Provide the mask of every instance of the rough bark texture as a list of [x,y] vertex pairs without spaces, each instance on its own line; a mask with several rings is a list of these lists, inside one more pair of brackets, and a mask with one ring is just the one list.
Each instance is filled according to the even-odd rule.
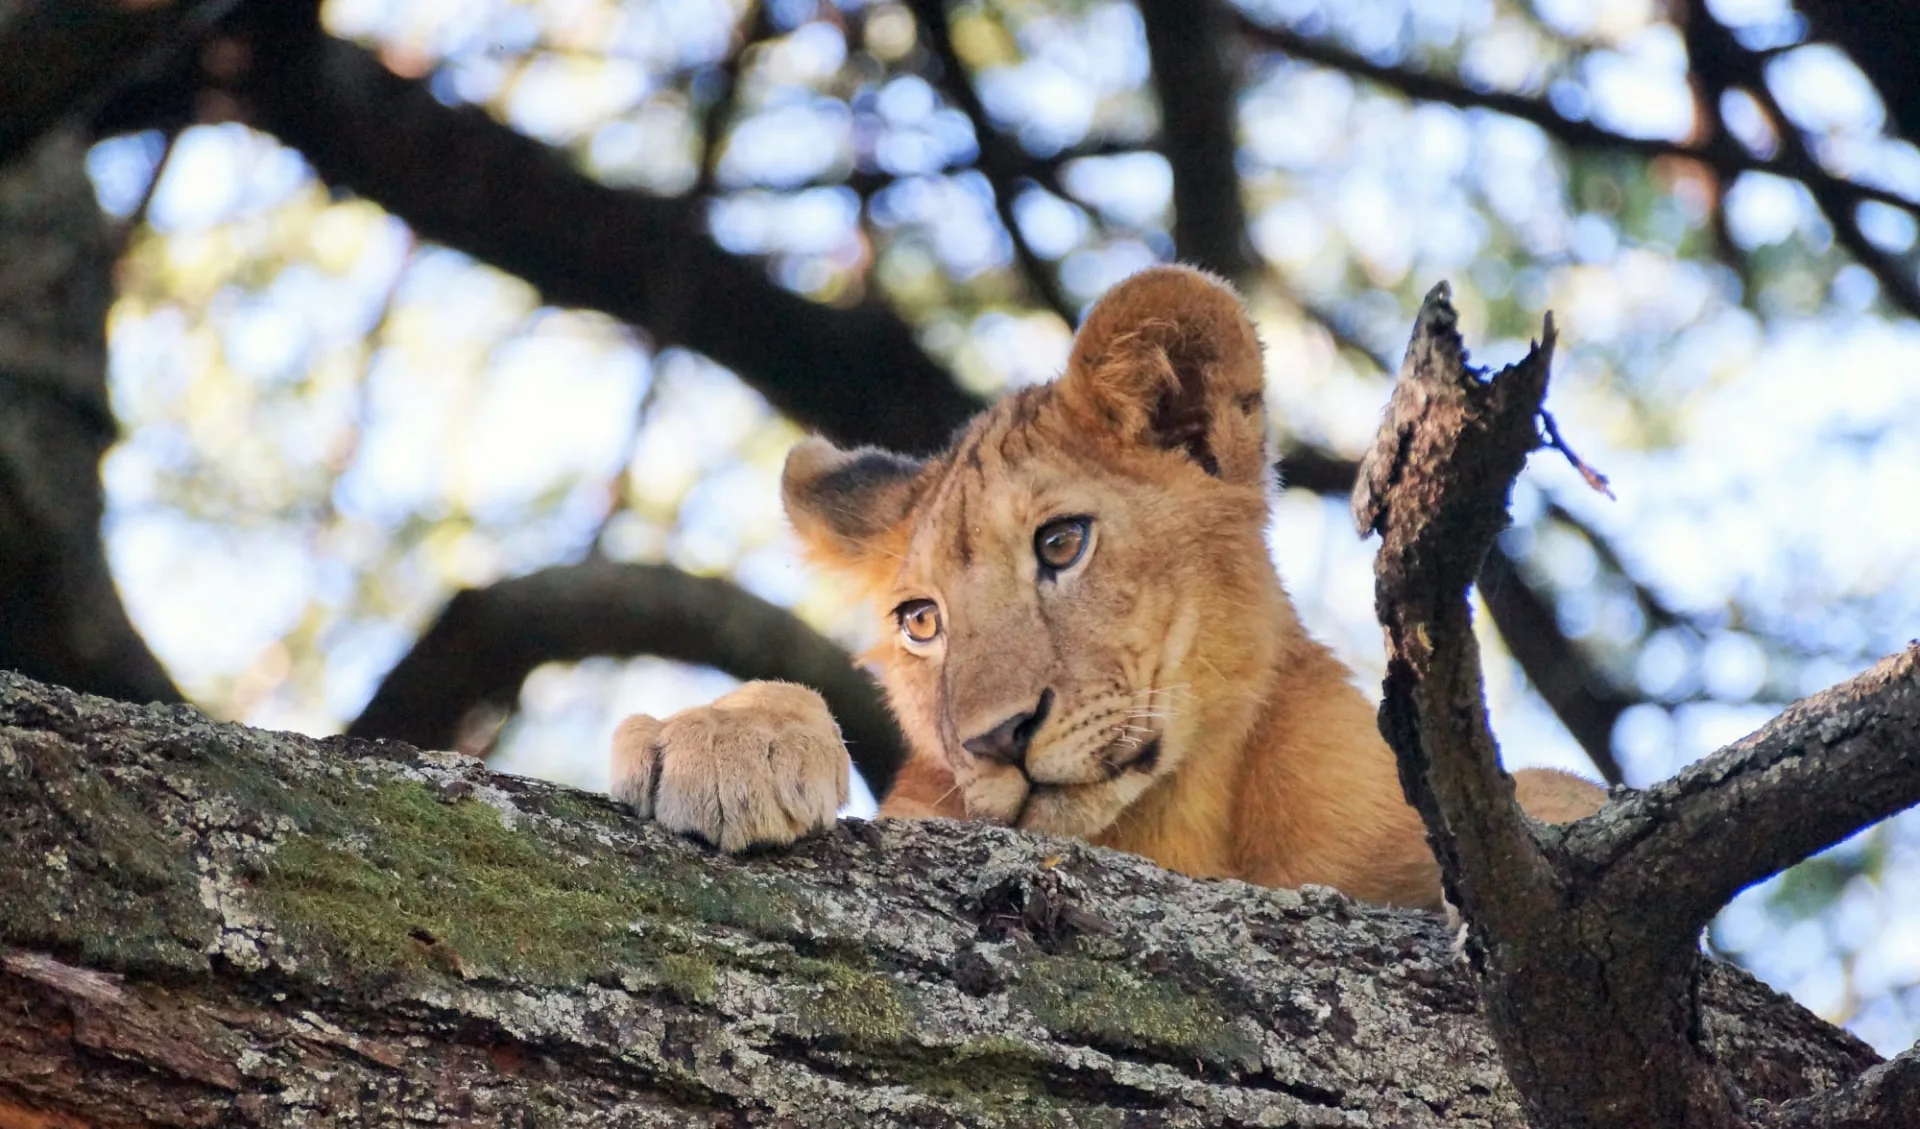
[[[346,739],[318,741],[210,722],[185,707],[130,707],[0,674],[0,1125],[325,1125],[447,1120],[465,1125],[1521,1125],[1521,1116],[1440,922],[1425,915],[1362,908],[1332,893],[1189,881],[1126,856],[1004,830],[955,824],[850,824],[788,852],[730,860],[669,837],[604,798],[489,772],[468,758]],[[1730,968],[1708,966],[1704,1035],[1751,1094],[1781,1100],[1831,1089],[1875,1063],[1870,1050]]]
[[[1362,462],[1353,498],[1356,524],[1383,537],[1376,568],[1376,611],[1386,633],[1387,669],[1379,725],[1395,751],[1407,796],[1422,814],[1442,867],[1448,896],[1472,926],[1467,940],[1493,1037],[1532,1118],[1544,1128],[1631,1129],[1657,1124],[1703,1129],[1752,1125],[1779,1115],[1753,1099],[1701,1037],[1698,931],[1737,890],[1920,800],[1920,643],[1842,685],[1795,705],[1756,734],[1717,752],[1673,779],[1564,829],[1533,824],[1520,813],[1489,728],[1466,591],[1507,515],[1508,493],[1529,452],[1550,442],[1567,453],[1542,405],[1553,343],[1552,321],[1529,356],[1495,375],[1469,366],[1444,282],[1427,296],[1375,446]],[[1836,1123],[1910,1126],[1920,1111],[1882,1102],[1877,1118]],[[1902,1094],[1909,1064],[1862,1092]]]

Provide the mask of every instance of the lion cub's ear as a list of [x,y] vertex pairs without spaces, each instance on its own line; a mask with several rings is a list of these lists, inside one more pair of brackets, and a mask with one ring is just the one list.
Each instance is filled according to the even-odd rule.
[[1260,344],[1239,298],[1226,283],[1198,270],[1181,266],[1159,266],[1136,273],[1115,286],[1097,303],[1078,332],[1059,394],[1086,427],[1117,433],[1126,440],[1182,453],[1209,474],[1233,482],[1263,482],[1269,473],[1264,397],[1264,370]]
[[811,557],[829,567],[860,572],[884,568],[889,575],[904,555],[909,530],[906,518],[919,495],[924,462],[870,447],[844,451],[822,438],[809,437],[789,451],[782,477],[783,507]]

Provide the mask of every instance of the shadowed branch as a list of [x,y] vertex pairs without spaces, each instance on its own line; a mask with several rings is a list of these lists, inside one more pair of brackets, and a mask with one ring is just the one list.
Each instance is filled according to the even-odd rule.
[[574,661],[594,656],[653,656],[712,666],[741,679],[782,679],[810,686],[826,697],[855,763],[876,795],[883,795],[903,754],[901,738],[876,688],[846,652],[785,611],[723,580],[692,576],[670,567],[589,560],[458,593],[386,678],[348,732],[351,736],[394,738],[425,748],[454,748],[466,713],[481,704],[510,710],[526,675],[542,663]]

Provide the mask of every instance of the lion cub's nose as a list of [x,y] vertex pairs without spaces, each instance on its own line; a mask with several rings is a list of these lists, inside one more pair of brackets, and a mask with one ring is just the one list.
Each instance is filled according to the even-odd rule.
[[1033,736],[1045,720],[1051,705],[1052,693],[1050,689],[1043,692],[1034,710],[1007,718],[985,733],[965,740],[961,743],[966,750],[981,758],[1015,766],[1022,764]]

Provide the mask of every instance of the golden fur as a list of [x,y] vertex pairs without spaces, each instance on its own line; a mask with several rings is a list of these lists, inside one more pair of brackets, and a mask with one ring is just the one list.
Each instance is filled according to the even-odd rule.
[[[1192,269],[1161,266],[1128,278],[1098,303],[1081,330],[1061,381],[1012,394],[976,418],[943,454],[924,461],[808,439],[790,454],[782,487],[788,515],[816,561],[855,580],[886,617],[884,640],[866,657],[874,663],[913,752],[880,810],[881,817],[985,819],[1129,850],[1192,876],[1232,876],[1267,885],[1327,884],[1374,903],[1437,907],[1439,880],[1419,816],[1406,804],[1370,703],[1351,683],[1351,671],[1304,631],[1272,565],[1266,541],[1272,480],[1260,345],[1236,296],[1220,282]],[[787,840],[832,820],[825,786],[778,778],[797,771],[845,774],[845,756],[823,702],[787,686],[756,742],[751,709],[728,714],[744,736],[737,751],[692,733],[703,713],[629,720],[615,740],[615,794],[648,806],[666,823],[729,847]],[[1521,804],[1538,817],[1563,821],[1591,813],[1605,798],[1597,787],[1563,773],[1535,770],[1515,774]],[[1078,557],[1056,570],[1042,561],[1040,542],[1059,530]],[[777,730],[802,752],[766,751]]]

